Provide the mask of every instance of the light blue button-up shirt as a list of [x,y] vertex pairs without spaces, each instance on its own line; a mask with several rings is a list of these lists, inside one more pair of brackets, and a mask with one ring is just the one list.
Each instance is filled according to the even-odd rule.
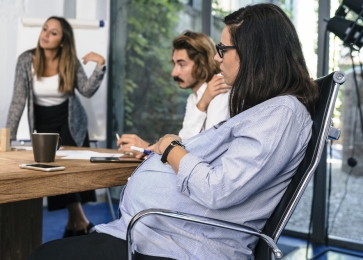
[[[120,198],[121,218],[110,223],[96,226],[97,231],[121,238],[126,239],[127,226],[132,217],[140,211],[149,208],[162,208],[214,218],[261,229],[279,201],[303,157],[311,134],[312,120],[305,106],[292,96],[281,96],[266,101],[230,119],[223,124],[212,128],[185,141],[185,148],[189,153],[182,158],[177,175],[169,165],[164,165],[160,160],[160,155],[153,154],[134,172]],[[219,259],[253,259],[253,251],[258,239],[253,236],[228,230],[157,216],[143,218],[136,226],[134,231],[136,250],[142,254],[182,259]]]

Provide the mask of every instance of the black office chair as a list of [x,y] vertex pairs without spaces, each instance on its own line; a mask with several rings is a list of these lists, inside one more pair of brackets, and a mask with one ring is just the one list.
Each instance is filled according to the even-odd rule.
[[127,232],[128,248],[129,259],[132,260],[132,245],[133,239],[132,234],[133,228],[138,220],[148,215],[154,214],[174,218],[190,221],[198,223],[238,231],[258,236],[260,238],[254,252],[256,260],[264,260],[278,258],[282,258],[282,253],[278,248],[276,243],[298,203],[301,197],[316,169],[320,160],[327,139],[339,140],[340,130],[336,129],[331,126],[331,120],[334,107],[339,88],[339,86],[345,82],[347,76],[342,72],[334,72],[329,75],[316,80],[320,90],[320,97],[315,109],[315,115],[313,120],[312,135],[303,160],[299,166],[297,171],[279,203],[269,219],[268,219],[262,232],[245,226],[209,218],[178,212],[161,209],[148,209],[140,212],[133,217],[129,224]]

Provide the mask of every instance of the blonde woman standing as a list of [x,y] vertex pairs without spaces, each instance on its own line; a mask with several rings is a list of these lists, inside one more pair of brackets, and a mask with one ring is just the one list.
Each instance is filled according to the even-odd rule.
[[[100,55],[92,52],[83,57],[84,65],[90,61],[98,63],[92,74],[88,79],[76,55],[75,44],[72,26],[62,17],[50,17],[43,25],[36,48],[25,52],[19,56],[17,64],[13,96],[7,119],[7,126],[11,132],[11,139],[15,141],[20,119],[26,103],[28,104],[28,120],[30,133],[36,132],[59,133],[62,139],[62,144],[69,146],[89,147],[86,113],[79,99],[75,94],[75,90],[87,98],[92,97],[99,87],[105,73],[105,59]],[[96,200],[95,191],[82,192],[48,197],[48,210],[54,210],[64,208],[68,208],[68,217],[64,237],[87,234],[91,231],[93,225],[84,214],[81,204],[87,202]]]

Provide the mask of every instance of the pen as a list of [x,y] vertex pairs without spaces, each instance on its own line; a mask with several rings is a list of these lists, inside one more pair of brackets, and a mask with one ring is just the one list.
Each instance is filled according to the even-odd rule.
[[134,147],[136,146],[131,146],[130,149],[136,151],[143,153],[147,155],[148,155],[152,153],[152,151],[143,149],[144,148]]
[[[121,137],[117,134],[119,133],[116,133],[116,137],[118,141],[120,138]],[[129,152],[125,152],[126,155],[133,155],[133,153]],[[122,142],[119,147],[122,148],[123,144]]]
[[[116,133],[116,137],[118,141],[120,138],[121,137],[117,134],[119,133]],[[122,148],[122,142],[119,147]]]

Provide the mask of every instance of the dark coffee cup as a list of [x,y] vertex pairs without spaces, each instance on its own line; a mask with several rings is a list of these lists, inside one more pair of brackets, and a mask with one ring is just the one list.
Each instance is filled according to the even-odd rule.
[[32,133],[31,136],[34,159],[35,162],[54,162],[55,158],[56,151],[59,149],[62,143],[61,137],[56,133]]

